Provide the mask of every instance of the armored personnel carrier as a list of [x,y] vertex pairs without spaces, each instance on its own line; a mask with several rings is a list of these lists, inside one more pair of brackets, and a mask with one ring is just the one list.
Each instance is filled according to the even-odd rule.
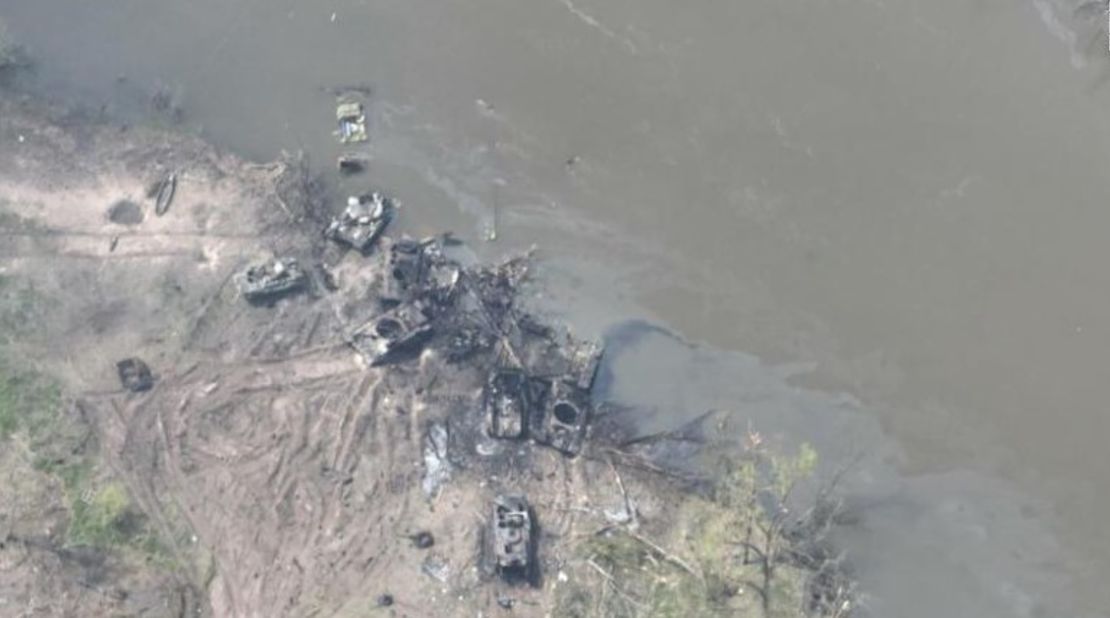
[[379,237],[391,220],[396,207],[392,200],[376,191],[360,196],[349,197],[346,209],[332,221],[325,231],[325,236],[348,245],[357,250],[365,252],[375,240]]
[[276,298],[282,295],[302,289],[307,281],[306,274],[294,258],[276,258],[265,263],[252,266],[237,275],[236,282],[241,292],[248,300],[253,301]]

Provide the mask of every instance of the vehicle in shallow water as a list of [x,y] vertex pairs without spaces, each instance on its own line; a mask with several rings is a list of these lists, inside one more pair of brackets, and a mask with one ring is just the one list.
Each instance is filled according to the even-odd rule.
[[364,142],[368,140],[368,136],[363,105],[357,101],[341,100],[337,106],[336,114],[338,125],[338,135],[341,143]]
[[375,191],[364,195],[348,197],[347,207],[341,214],[333,219],[325,231],[325,237],[346,244],[359,251],[365,252],[383,232],[391,220],[395,209],[393,201],[379,192]]
[[236,282],[241,293],[250,301],[276,298],[282,295],[303,289],[308,277],[295,258],[276,258],[264,263],[255,265],[250,267],[236,276]]

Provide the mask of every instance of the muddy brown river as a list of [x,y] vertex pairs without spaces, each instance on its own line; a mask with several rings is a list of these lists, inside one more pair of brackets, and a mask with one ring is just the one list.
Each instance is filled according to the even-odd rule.
[[159,91],[182,110],[180,127],[259,161],[303,149],[321,170],[330,170],[340,149],[333,135],[335,86],[370,85],[370,174],[330,186],[337,197],[371,183],[395,193],[403,204],[400,228],[414,235],[452,227],[485,255],[537,243],[545,256],[546,300],[587,332],[609,336],[604,396],[642,408],[646,425],[674,425],[712,408],[730,410],[769,435],[816,444],[830,470],[858,459],[846,489],[854,516],[840,538],[868,593],[871,615],[893,617],[1109,616],[1110,429],[1105,387],[1110,383],[1110,207],[1110,61],[1102,17],[1065,0],[771,0],[667,2],[660,0],[552,0],[419,3],[390,0],[0,0],[0,17],[39,63],[30,87],[119,122],[173,122],[149,104]]

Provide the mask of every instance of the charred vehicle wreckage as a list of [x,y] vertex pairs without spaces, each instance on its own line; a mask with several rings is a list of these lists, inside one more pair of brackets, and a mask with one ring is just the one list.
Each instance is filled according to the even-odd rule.
[[[325,257],[311,268],[302,268],[294,258],[278,257],[250,267],[236,276],[237,287],[249,301],[270,301],[307,287],[319,275],[321,285],[312,285],[313,292],[332,293],[351,285],[360,286],[354,294],[334,296],[333,308],[343,337],[369,367],[392,373],[403,383],[411,371],[393,367],[417,362],[429,352],[468,377],[467,405],[462,415],[425,427],[424,490],[430,498],[451,475],[455,430],[466,434],[465,457],[485,457],[491,462],[501,453],[527,453],[531,444],[548,447],[569,458],[582,452],[594,408],[591,393],[602,350],[598,344],[576,340],[565,330],[550,326],[519,305],[520,289],[529,272],[531,252],[493,265],[465,266],[448,251],[458,244],[450,235],[423,238],[385,238],[384,232],[398,211],[394,200],[375,190],[351,198],[323,231],[325,241],[357,251],[353,257],[344,252],[336,261],[344,264],[325,264]],[[484,563],[492,567],[486,571],[511,583],[537,581],[536,517],[526,497],[507,486],[491,497],[482,533]],[[341,104],[337,113],[342,141],[359,141],[364,138],[365,117],[360,106]],[[332,273],[344,268],[355,273],[342,285]],[[519,444],[521,448],[484,450],[479,445]]]
[[249,301],[263,301],[277,298],[303,289],[307,280],[306,274],[295,258],[275,258],[265,262],[251,266],[236,276],[236,283],[243,296]]
[[375,191],[362,195],[348,198],[347,207],[341,214],[334,218],[325,231],[325,236],[361,252],[367,252],[391,221],[396,207],[394,201],[379,192]]

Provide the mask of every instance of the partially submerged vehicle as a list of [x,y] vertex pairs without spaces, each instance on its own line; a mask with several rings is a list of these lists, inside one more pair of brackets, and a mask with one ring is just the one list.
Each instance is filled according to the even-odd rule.
[[433,325],[420,305],[415,303],[400,306],[372,320],[354,332],[351,338],[352,344],[373,367],[395,362],[404,358],[417,355],[431,338],[434,333]]
[[396,207],[391,199],[375,191],[368,194],[348,198],[347,208],[333,220],[324,232],[326,237],[346,244],[359,251],[365,251],[381,234],[392,219]]
[[343,154],[338,157],[337,162],[337,166],[340,173],[346,175],[350,175],[360,173],[366,169],[368,161],[366,157],[360,155],[348,154]]
[[483,404],[485,409],[488,435],[495,438],[512,439],[523,438],[527,429],[528,409],[528,378],[522,371],[514,369],[500,369],[493,372],[487,381],[483,395]]
[[118,361],[116,364],[118,376],[123,387],[133,392],[139,392],[148,390],[152,387],[154,382],[152,373],[147,364],[139,358],[132,357]]
[[495,498],[490,523],[490,537],[494,566],[499,575],[507,579],[520,578],[527,579],[533,570],[533,524],[529,505],[525,497],[518,495],[500,495]]
[[361,142],[367,141],[368,137],[365,114],[363,106],[360,102],[348,100],[340,100],[337,106],[336,114],[338,125],[338,134],[340,142],[344,143]]
[[306,283],[307,275],[294,258],[276,258],[267,262],[252,266],[237,275],[236,280],[241,293],[249,300],[253,301],[273,298],[302,289]]
[[580,388],[575,384],[559,380],[544,380],[536,382],[534,391],[538,404],[533,407],[529,416],[529,431],[532,438],[538,443],[550,446],[567,455],[573,456],[580,453],[592,407],[589,391]]

